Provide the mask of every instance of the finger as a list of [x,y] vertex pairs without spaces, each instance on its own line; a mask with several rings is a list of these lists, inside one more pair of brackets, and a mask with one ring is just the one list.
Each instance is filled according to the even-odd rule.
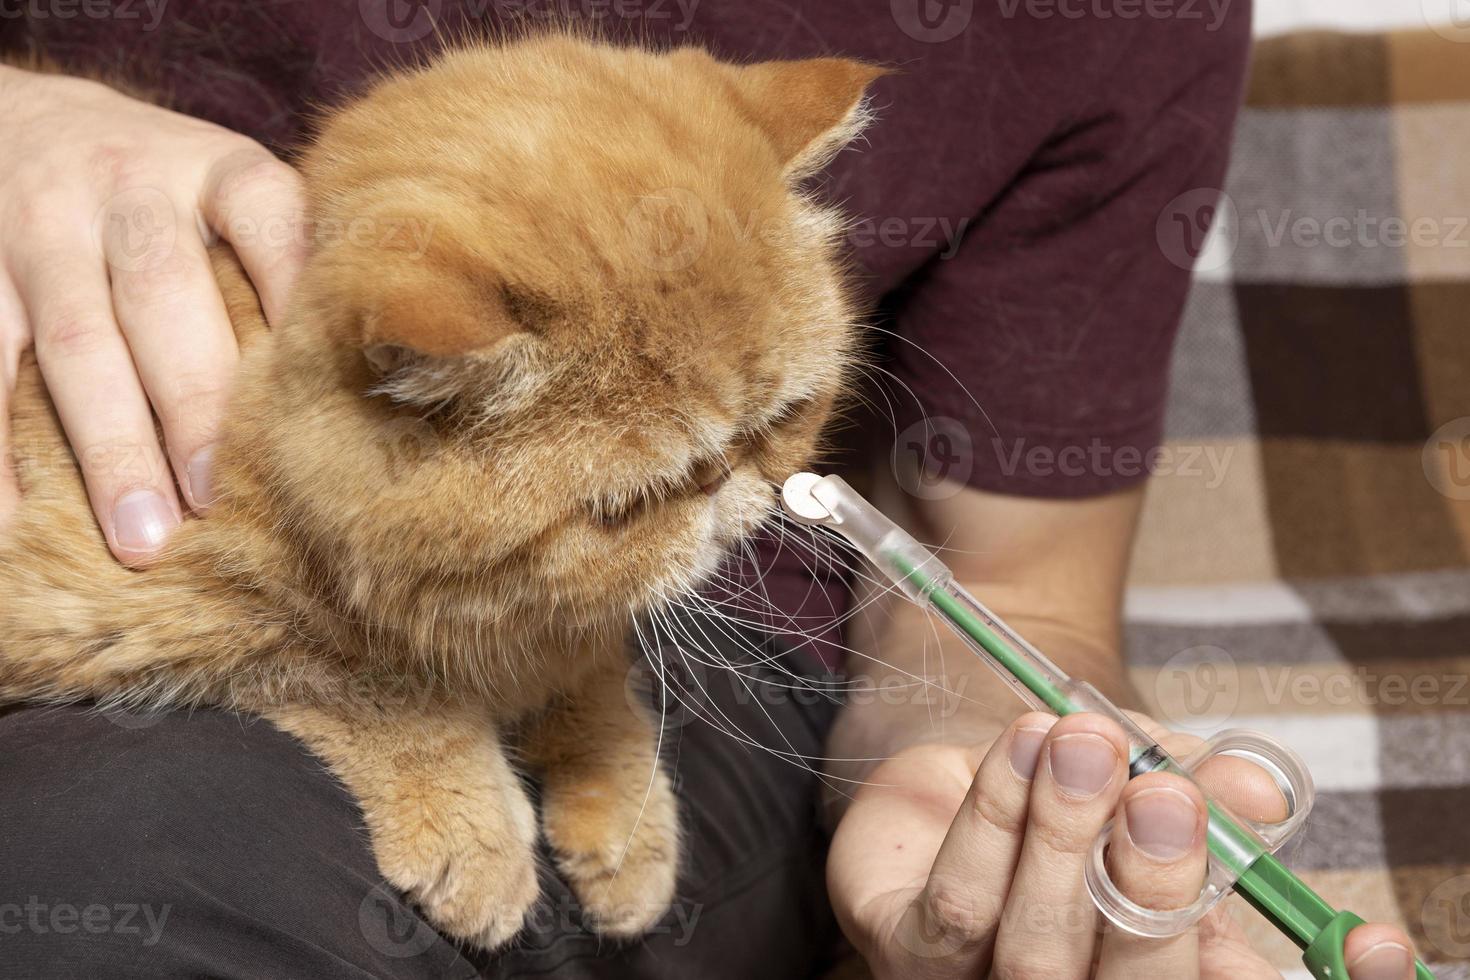
[[1065,717],[1050,729],[1030,793],[1025,837],[995,948],[995,972],[1011,976],[1087,977],[1096,936],[1097,916],[1085,886],[1084,869],[1090,848],[1113,811],[1126,778],[1127,740],[1118,725],[1097,715],[1082,714]]
[[[1192,774],[1210,799],[1224,803],[1234,814],[1264,823],[1274,823],[1285,819],[1289,814],[1288,804],[1275,779],[1262,768],[1243,758],[1225,755],[1219,755],[1207,760]],[[1202,740],[1191,735],[1172,733],[1145,716],[1130,712],[1133,719],[1171,755],[1176,759],[1186,758],[1202,744]]]
[[213,500],[212,467],[214,444],[225,409],[228,389],[239,357],[233,330],[202,242],[191,227],[177,218],[183,211],[162,195],[148,205],[131,201],[125,221],[119,223],[107,214],[108,227],[120,230],[103,236],[105,254],[110,268],[115,313],[143,386],[164,431],[166,448],[178,484],[192,510],[203,511]]
[[1372,923],[1359,926],[1348,933],[1343,953],[1351,980],[1412,980],[1415,974],[1414,957],[1410,940],[1402,930],[1385,924]]
[[224,157],[212,170],[201,201],[201,210],[208,224],[233,246],[260,297],[262,308],[271,325],[280,325],[292,287],[307,254],[304,183],[295,169],[277,159],[262,147],[256,146]]
[[1262,768],[1245,759],[1231,756],[1215,756],[1199,766],[1193,775],[1209,798],[1221,802],[1232,812],[1239,816],[1265,823],[1276,823],[1287,818],[1289,811],[1288,804],[1275,779]]
[[68,439],[80,465],[94,512],[115,557],[128,564],[143,564],[159,550],[181,517],[167,465],[158,444],[150,409],[125,342],[112,314],[111,298],[99,257],[95,263],[81,257],[96,254],[83,243],[35,249],[20,272],[18,287],[34,333],[37,360]]
[[[1124,789],[1114,820],[1108,855],[1109,876],[1126,897],[1148,909],[1167,910],[1188,906],[1198,898],[1206,874],[1205,801],[1199,789],[1186,778],[1154,772],[1136,778]],[[1196,927],[1165,939],[1144,939],[1110,927],[1103,939],[1098,980],[1128,980],[1140,976],[1196,977],[1199,970],[1199,947]]]
[[923,965],[925,977],[967,977],[982,974],[988,964],[1009,883],[1019,856],[1026,817],[1028,793],[1045,736],[1058,719],[1043,713],[1029,713],[1016,720],[988,751],[977,772],[964,803],[952,821],[921,894],[899,924],[898,945]]
[[19,505],[19,486],[16,478],[14,453],[11,438],[11,411],[25,329],[24,313],[13,286],[7,277],[0,273],[0,528],[4,527]]

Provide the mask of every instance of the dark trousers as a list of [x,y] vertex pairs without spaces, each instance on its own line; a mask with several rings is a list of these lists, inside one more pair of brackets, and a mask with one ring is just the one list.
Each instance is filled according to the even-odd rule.
[[[671,700],[663,749],[681,797],[687,851],[675,906],[648,937],[631,945],[605,942],[582,928],[572,894],[544,862],[541,900],[515,944],[492,957],[464,951],[434,932],[377,874],[356,804],[299,743],[264,722],[214,710],[144,716],[111,714],[88,707],[13,707],[0,716],[0,978],[267,978],[435,980],[534,976],[770,980],[811,976],[835,937],[822,886],[823,840],[817,828],[818,781],[793,753],[817,758],[834,709],[829,699],[790,692],[791,678],[771,667],[746,668],[746,678],[715,667],[676,671],[675,693],[692,704],[684,709]],[[713,653],[749,664],[751,649],[737,650],[726,632],[704,630]],[[809,675],[813,664],[790,653],[778,655],[784,668]]]

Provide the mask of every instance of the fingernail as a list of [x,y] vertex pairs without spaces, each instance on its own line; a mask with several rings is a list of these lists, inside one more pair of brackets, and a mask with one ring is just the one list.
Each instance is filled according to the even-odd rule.
[[197,452],[187,464],[186,471],[191,501],[196,507],[208,507],[213,501],[213,466],[215,447],[211,445]]
[[1194,804],[1186,794],[1172,788],[1160,787],[1141,791],[1129,799],[1124,808],[1127,834],[1135,846],[1146,855],[1158,861],[1175,861],[1187,854],[1195,841],[1198,825],[1198,816]]
[[178,522],[173,511],[156,491],[143,489],[130,492],[118,501],[113,514],[114,538],[119,548],[130,552],[151,553],[159,549]]
[[1081,799],[1093,797],[1102,791],[1113,779],[1118,756],[1110,742],[1098,735],[1089,733],[1062,735],[1052,741],[1048,750],[1050,770],[1059,788],[1068,795]]
[[1013,732],[1009,753],[1009,762],[1014,774],[1026,781],[1032,780],[1039,758],[1041,747],[1047,733],[1047,729],[1035,728],[1021,728]]
[[1374,946],[1348,966],[1351,980],[1403,980],[1411,975],[1412,965],[1412,956],[1409,950],[1399,943],[1386,942]]

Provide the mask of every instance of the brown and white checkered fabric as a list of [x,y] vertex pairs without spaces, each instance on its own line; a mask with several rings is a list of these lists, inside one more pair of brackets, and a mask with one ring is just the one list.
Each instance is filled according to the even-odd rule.
[[[1176,353],[1165,449],[1150,488],[1128,599],[1131,676],[1162,720],[1203,732],[1240,725],[1272,732],[1299,749],[1314,772],[1318,793],[1314,815],[1292,862],[1330,902],[1407,927],[1440,977],[1470,976],[1470,693],[1470,46],[1428,32],[1387,35],[1302,34],[1260,42],[1216,228],[1203,246]],[[1297,952],[1248,911],[1241,917],[1289,976],[1301,970]],[[1172,224],[1186,235],[1201,216],[1182,212]]]

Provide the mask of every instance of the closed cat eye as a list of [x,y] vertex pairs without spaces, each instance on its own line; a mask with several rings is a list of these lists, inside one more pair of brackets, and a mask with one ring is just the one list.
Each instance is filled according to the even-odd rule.
[[623,526],[659,502],[692,496],[697,493],[712,496],[719,490],[731,473],[734,464],[743,454],[743,447],[748,441],[747,437],[726,453],[698,458],[686,469],[684,477],[673,487],[645,488],[632,495],[595,501],[587,507],[592,520],[603,527],[612,528]]
[[588,510],[593,521],[600,526],[611,529],[624,526],[631,522],[634,517],[646,510],[649,500],[640,494],[633,502],[621,505],[611,505],[600,502],[592,504]]

